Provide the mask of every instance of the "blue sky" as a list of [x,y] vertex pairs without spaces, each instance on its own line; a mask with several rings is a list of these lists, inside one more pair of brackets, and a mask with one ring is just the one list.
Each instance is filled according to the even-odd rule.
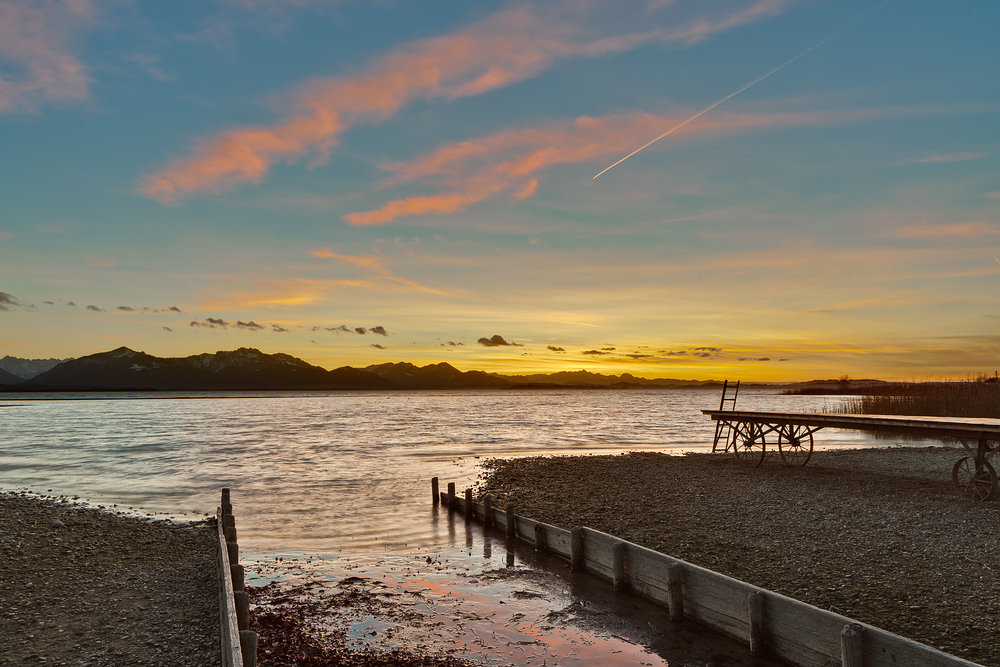
[[[326,367],[406,360],[510,373],[576,369],[650,376],[784,380],[840,376],[921,379],[991,373],[1000,365],[1000,86],[999,5],[985,0],[856,2],[852,0],[754,0],[503,3],[278,1],[0,0],[0,353],[29,358],[80,356],[124,345],[164,357],[243,347],[291,354]],[[595,179],[611,163],[801,54],[799,58]]]

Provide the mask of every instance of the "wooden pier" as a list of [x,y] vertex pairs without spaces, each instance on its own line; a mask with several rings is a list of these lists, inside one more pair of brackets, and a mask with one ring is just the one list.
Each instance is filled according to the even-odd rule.
[[[806,465],[811,455],[814,443],[813,434],[824,428],[834,428],[939,438],[952,438],[960,442],[970,455],[958,460],[952,470],[952,483],[960,494],[975,500],[992,500],[1000,497],[1000,486],[995,468],[989,458],[1000,446],[990,447],[989,442],[1000,443],[1000,419],[914,416],[723,410],[702,410],[704,414],[717,422],[717,434],[725,425],[727,434],[721,449],[717,438],[712,450],[731,452],[747,466],[756,467],[763,461],[769,441],[777,448],[782,459],[789,465]],[[974,449],[968,442],[977,443]]]

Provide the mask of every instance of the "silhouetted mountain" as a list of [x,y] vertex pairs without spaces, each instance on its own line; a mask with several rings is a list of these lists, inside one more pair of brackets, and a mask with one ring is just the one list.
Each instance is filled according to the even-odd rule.
[[566,386],[623,388],[646,387],[679,388],[716,388],[721,387],[721,383],[717,381],[706,381],[671,379],[651,379],[634,376],[628,373],[624,373],[618,376],[597,374],[584,370],[578,371],[565,371],[549,374],[513,375],[506,375],[498,376],[518,385],[522,388],[529,388],[546,384]]
[[0,368],[0,385],[12,385],[24,382],[25,378],[21,377]]
[[479,371],[462,372],[447,363],[432,364],[420,367],[404,362],[387,363],[365,367],[364,371],[391,381],[400,386],[413,389],[460,389],[509,387],[512,383],[502,377]]
[[382,389],[395,387],[392,383],[376,376],[341,370],[331,372],[285,354],[265,354],[256,349],[248,348],[180,358],[160,358],[122,347],[115,350],[65,362],[25,383],[25,387],[44,387],[104,389],[205,390],[345,389]]
[[71,360],[72,359],[28,359],[13,357],[8,355],[0,359],[0,369],[8,372],[22,379],[29,379],[41,373],[51,369],[60,363]]

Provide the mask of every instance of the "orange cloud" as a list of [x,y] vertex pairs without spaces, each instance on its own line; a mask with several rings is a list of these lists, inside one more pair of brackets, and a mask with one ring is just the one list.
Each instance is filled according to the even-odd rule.
[[[326,163],[342,132],[356,123],[385,121],[413,99],[451,99],[480,94],[535,76],[557,60],[625,51],[653,40],[684,47],[701,41],[716,33],[779,12],[792,0],[754,0],[747,9],[718,16],[698,16],[680,21],[678,26],[626,32],[610,36],[599,35],[605,24],[587,12],[590,5],[569,1],[555,5],[523,6],[497,13],[449,35],[417,41],[377,59],[357,75],[315,80],[302,87],[296,97],[290,117],[276,124],[232,130],[198,142],[190,156],[177,158],[141,181],[139,192],[162,203],[172,203],[196,192],[219,192],[240,183],[258,183],[275,163],[295,161],[312,154],[311,165]],[[425,205],[434,210],[446,203],[414,201],[407,206],[411,209]],[[636,20],[648,19],[644,11],[635,11]],[[360,221],[353,224],[381,224]]]
[[81,100],[87,98],[90,79],[83,64],[69,52],[70,34],[92,15],[90,0],[64,0],[60,1],[32,0],[0,0],[0,113],[34,111],[41,103],[68,100]]
[[382,259],[373,255],[362,255],[354,256],[335,253],[328,248],[324,248],[316,251],[310,251],[310,255],[317,258],[338,259],[345,261],[354,265],[381,273],[389,273],[386,268]]
[[1000,233],[1000,228],[997,224],[978,221],[943,224],[926,224],[897,228],[894,232],[895,236],[903,238],[930,238],[934,239],[953,238],[976,238]]
[[[394,173],[383,185],[392,186],[415,180],[436,179],[440,187],[447,188],[450,192],[391,201],[376,210],[346,214],[343,219],[351,225],[382,225],[407,216],[458,212],[473,204],[506,192],[515,200],[527,199],[537,192],[541,172],[555,165],[606,160],[612,156],[619,156],[674,126],[691,114],[666,117],[645,113],[631,113],[594,118],[586,116],[533,128],[519,129],[477,139],[451,143],[410,162],[384,165],[383,169]],[[716,136],[721,133],[752,129],[838,123],[867,117],[915,111],[892,108],[849,112],[791,112],[764,114],[719,113],[686,126],[673,135],[675,140],[696,135]]]

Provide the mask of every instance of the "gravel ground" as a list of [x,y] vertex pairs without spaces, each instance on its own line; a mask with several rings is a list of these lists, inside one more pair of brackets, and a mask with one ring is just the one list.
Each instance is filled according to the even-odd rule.
[[179,525],[164,521],[146,521],[39,495],[24,493],[0,493],[0,665],[64,665],[100,667],[135,666],[210,666],[219,664],[219,623],[215,560],[215,520]]
[[990,667],[1000,667],[1000,502],[975,503],[959,497],[951,487],[950,470],[964,450],[947,447],[893,447],[816,452],[806,467],[789,468],[769,457],[760,468],[748,469],[726,454],[667,455],[656,453],[634,453],[615,456],[542,457],[487,461],[476,495],[494,494],[494,507],[513,501],[518,514],[568,529],[584,525],[887,630]]

